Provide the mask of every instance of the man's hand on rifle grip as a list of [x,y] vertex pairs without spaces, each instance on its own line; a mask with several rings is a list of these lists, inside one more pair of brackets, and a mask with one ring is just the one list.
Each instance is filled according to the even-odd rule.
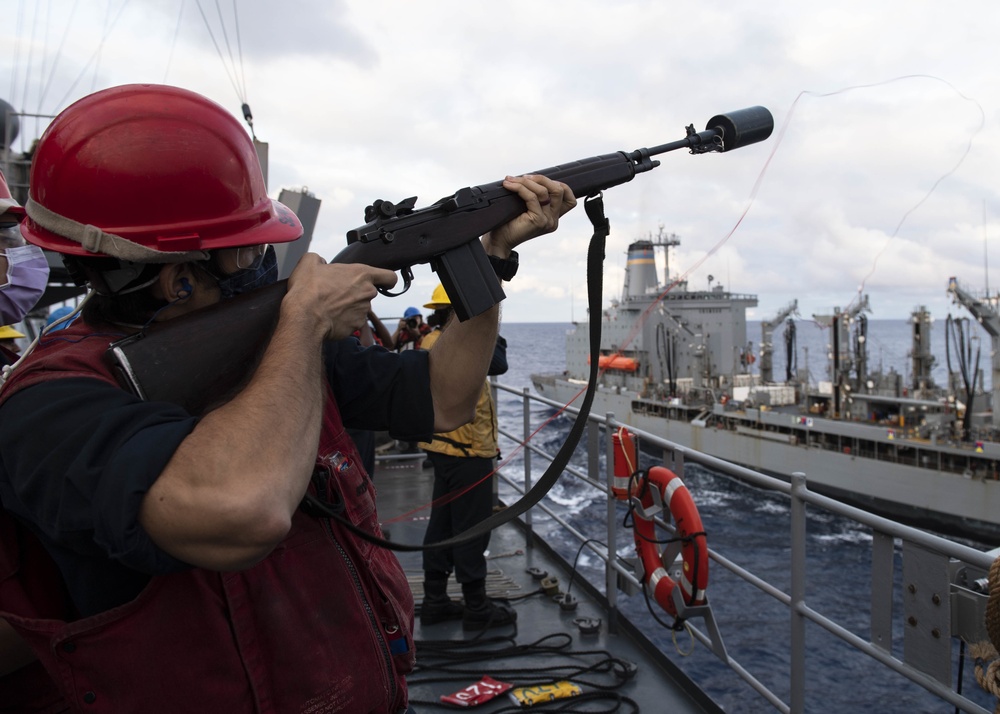
[[371,309],[371,302],[377,294],[376,287],[391,288],[397,283],[397,276],[393,271],[360,264],[326,264],[323,258],[314,253],[306,253],[289,277],[288,292],[282,303],[282,320],[289,316],[313,321],[321,339],[335,340],[346,337],[364,324]]

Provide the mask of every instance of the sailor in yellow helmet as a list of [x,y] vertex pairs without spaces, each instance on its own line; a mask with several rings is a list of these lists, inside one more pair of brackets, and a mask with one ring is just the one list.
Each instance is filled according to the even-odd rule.
[[[461,533],[489,516],[493,509],[493,492],[491,478],[498,451],[496,410],[487,379],[482,389],[473,421],[450,432],[434,434],[431,442],[421,442],[435,469],[432,509],[424,540],[425,544],[436,543]],[[479,630],[513,624],[517,614],[508,604],[493,600],[486,595],[486,552],[490,537],[488,533],[475,541],[449,549],[432,549],[423,552],[424,594],[420,615],[422,625],[428,625],[447,620],[462,619],[465,630]],[[421,349],[430,350],[453,318],[451,301],[443,286],[439,284],[424,307],[434,311],[427,321],[434,329],[421,340]],[[497,375],[507,372],[506,341],[498,336],[488,375]],[[464,606],[452,601],[447,593],[447,584],[452,572],[462,589]]]
[[6,355],[0,354],[0,364],[12,362],[11,356],[15,357],[20,354],[21,348],[16,340],[26,336],[10,326],[2,326],[0,329],[0,347],[12,354]]
[[441,283],[432,292],[431,300],[423,306],[433,312],[427,319],[426,323],[432,330],[421,338],[419,345],[422,349],[429,350],[440,336],[443,329],[453,312],[450,298]]

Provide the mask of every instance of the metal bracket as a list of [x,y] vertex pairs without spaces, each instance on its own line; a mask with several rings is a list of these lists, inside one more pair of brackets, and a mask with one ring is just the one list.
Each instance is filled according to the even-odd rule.
[[729,663],[729,658],[708,597],[703,605],[693,606],[686,606],[680,587],[676,587],[671,593],[678,617],[687,620],[698,617],[704,620],[713,653],[724,663]]

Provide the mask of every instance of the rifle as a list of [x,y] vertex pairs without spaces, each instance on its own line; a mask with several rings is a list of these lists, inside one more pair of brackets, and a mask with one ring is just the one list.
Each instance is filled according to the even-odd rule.
[[[395,296],[409,289],[413,265],[427,263],[437,272],[459,319],[464,321],[491,308],[506,297],[478,238],[519,216],[526,208],[523,201],[499,182],[463,188],[425,208],[415,209],[416,196],[396,203],[379,199],[366,208],[364,225],[347,232],[347,245],[330,263],[360,263],[401,272],[405,287]],[[122,385],[142,398],[175,402],[197,415],[234,394],[250,376],[273,331],[287,281],[276,284],[163,323],[157,323],[109,346],[109,356]],[[567,184],[578,198],[594,196],[608,188],[620,185],[660,165],[653,156],[685,147],[695,154],[728,151],[767,139],[773,130],[773,118],[766,108],[757,106],[714,116],[700,133],[690,124],[683,139],[653,147],[601,155],[533,172]],[[177,357],[197,353],[196,361]]]
[[[441,279],[459,319],[464,320],[488,310],[505,296],[478,238],[520,215],[525,209],[524,202],[497,182],[476,187],[464,188],[426,208],[415,210],[416,197],[408,198],[396,204],[379,199],[365,209],[366,224],[347,233],[348,246],[330,262],[365,264],[403,272],[405,293],[412,278],[410,268],[415,264],[428,262]],[[661,165],[652,156],[687,147],[694,153],[732,150],[768,138],[773,128],[773,118],[766,108],[758,106],[712,117],[703,133],[688,125],[685,139],[654,147],[597,156],[532,172],[567,184],[580,199],[632,180],[635,176]]]

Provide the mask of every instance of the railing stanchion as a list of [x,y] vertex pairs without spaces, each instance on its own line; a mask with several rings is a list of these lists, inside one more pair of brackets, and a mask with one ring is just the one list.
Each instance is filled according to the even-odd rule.
[[[614,479],[614,462],[613,429],[614,413],[610,412],[606,414],[605,429],[605,466],[607,489],[606,509],[607,513],[607,531],[606,536],[607,558],[605,565],[606,592],[609,608],[609,633],[617,633],[618,624],[617,593],[617,572],[614,567],[616,555],[617,529],[616,501],[612,494]],[[589,446],[588,451],[592,456],[593,467],[592,473],[599,473],[597,446],[599,427],[595,422],[588,422],[588,432],[594,432],[594,438],[588,439]]]
[[791,475],[791,538],[790,627],[791,661],[790,678],[790,711],[794,714],[805,711],[805,635],[806,619],[802,609],[805,603],[806,521],[806,503],[803,497],[807,489],[805,473],[797,472]]
[[[522,444],[527,444],[531,435],[530,412],[531,401],[529,388],[525,387],[523,390],[523,419]],[[523,454],[524,476],[524,493],[528,493],[531,488],[531,460],[532,454],[530,449],[524,447]],[[528,509],[524,516],[525,523],[529,531],[533,531],[532,524],[532,509]],[[528,546],[532,546],[532,539],[527,539]]]

